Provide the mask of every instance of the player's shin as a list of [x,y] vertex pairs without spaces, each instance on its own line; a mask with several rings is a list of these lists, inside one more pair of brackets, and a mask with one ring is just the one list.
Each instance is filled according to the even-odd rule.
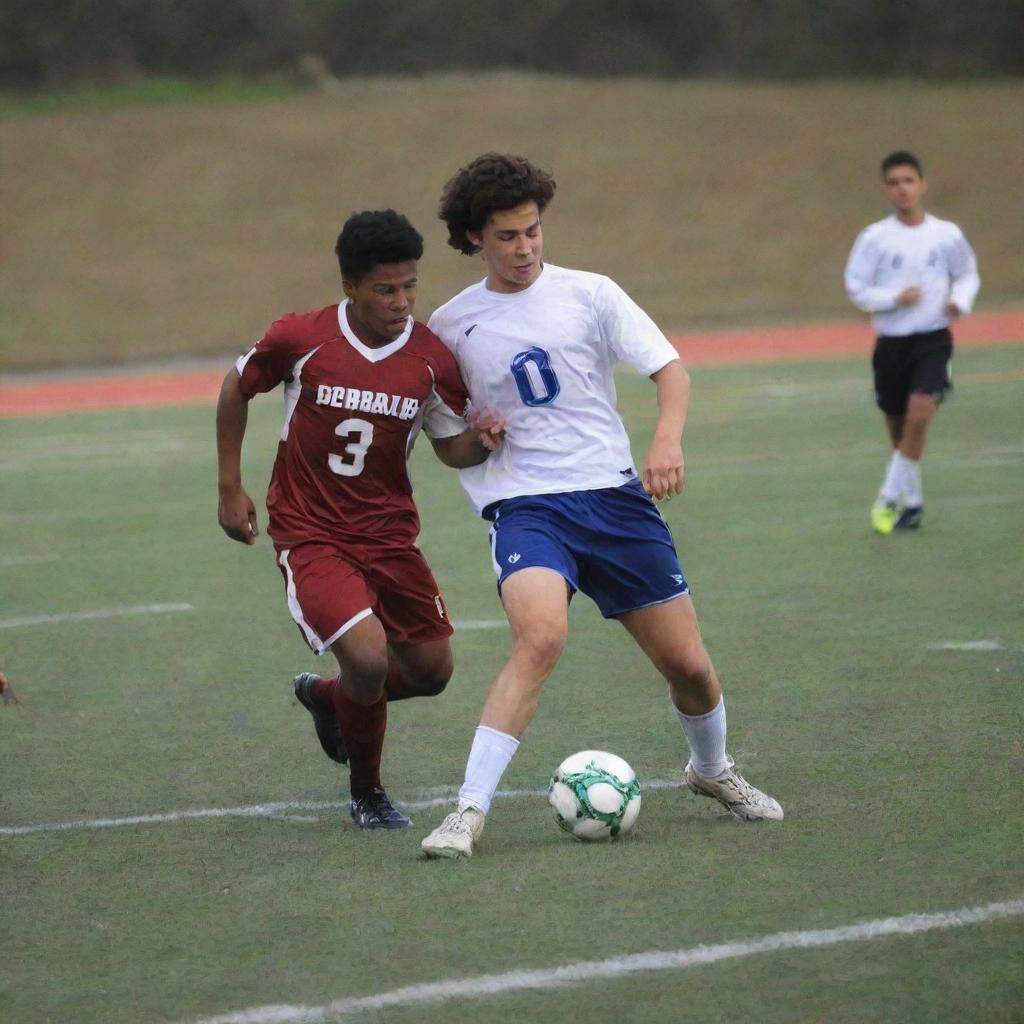
[[516,738],[487,726],[479,725],[476,731],[467,764],[464,784],[460,787],[458,808],[460,812],[472,806],[486,816],[503,774],[519,746],[519,742]]
[[711,711],[703,715],[692,716],[675,709],[678,720],[691,751],[691,763],[696,771],[705,778],[713,778],[722,774],[728,767],[726,752],[726,715],[723,696],[717,706]]
[[348,753],[351,774],[350,786],[353,797],[358,797],[381,787],[380,768],[387,718],[387,697],[382,693],[376,702],[368,705],[353,701],[339,685],[334,690],[334,696],[339,735]]

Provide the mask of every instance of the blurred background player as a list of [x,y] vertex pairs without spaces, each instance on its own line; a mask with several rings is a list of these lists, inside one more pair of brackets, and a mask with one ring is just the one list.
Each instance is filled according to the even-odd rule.
[[[462,168],[445,186],[440,209],[452,246],[468,256],[482,251],[487,276],[438,309],[428,323],[456,356],[475,405],[492,409],[508,429],[501,450],[484,464],[462,471],[461,479],[476,510],[491,522],[492,557],[512,636],[512,654],[490,689],[476,730],[457,807],[421,844],[428,857],[470,857],[500,780],[536,710],[542,686],[561,655],[568,633],[568,603],[577,589],[594,599],[605,618],[619,619],[664,677],[691,754],[685,778],[692,791],[716,798],[742,820],[782,819],[781,806],[745,781],[726,754],[726,719],[719,681],[702,642],[692,600],[667,527],[653,502],[680,492],[684,480],[681,438],[689,400],[689,379],[673,347],[647,315],[609,278],[544,264],[541,216],[556,190],[553,177],[520,157],[489,153]],[[612,367],[621,359],[656,383],[658,418],[641,477],[635,472],[626,431],[616,408]]]
[[872,315],[872,322],[878,336],[873,356],[875,399],[883,414],[893,449],[884,479],[870,515],[873,528],[882,535],[920,527],[924,507],[920,463],[929,426],[946,392],[952,387],[949,369],[954,347],[949,325],[956,316],[971,312],[980,284],[974,253],[958,225],[925,213],[923,203],[927,188],[920,161],[910,152],[898,151],[886,156],[881,165],[883,189],[895,213],[866,227],[855,241],[845,269],[845,290],[857,308]]
[[453,357],[428,329],[412,319],[423,239],[404,216],[389,210],[354,214],[346,223],[335,245],[346,300],[312,312],[287,315],[277,321],[224,378],[217,411],[220,525],[231,539],[253,545],[258,534],[256,510],[241,481],[240,459],[250,398],[284,384],[285,420],[268,493],[269,531],[284,580],[289,609],[308,645],[319,656],[330,650],[337,659],[341,675],[327,680],[305,672],[294,679],[296,697],[311,712],[323,750],[333,761],[350,764],[351,818],[362,828],[402,828],[411,821],[391,804],[381,783],[380,766],[389,700],[440,694],[452,674],[451,627],[439,588],[416,543],[420,524],[406,465],[413,438],[422,426],[442,462],[455,468],[484,461],[501,431],[485,432],[486,446],[463,417],[469,398]]

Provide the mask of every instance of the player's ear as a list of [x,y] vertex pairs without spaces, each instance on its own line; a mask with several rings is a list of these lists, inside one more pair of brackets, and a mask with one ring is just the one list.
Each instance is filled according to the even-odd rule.
[[482,233],[467,229],[465,233],[466,237],[471,244],[481,250],[483,240]]
[[346,278],[342,278],[342,284],[344,295],[350,300],[355,300],[355,284]]

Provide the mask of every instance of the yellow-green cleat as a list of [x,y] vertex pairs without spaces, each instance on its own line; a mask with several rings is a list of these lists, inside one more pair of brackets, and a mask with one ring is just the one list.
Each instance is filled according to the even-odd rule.
[[899,512],[895,503],[875,504],[871,510],[871,523],[874,531],[882,535],[888,535],[892,533],[899,517]]

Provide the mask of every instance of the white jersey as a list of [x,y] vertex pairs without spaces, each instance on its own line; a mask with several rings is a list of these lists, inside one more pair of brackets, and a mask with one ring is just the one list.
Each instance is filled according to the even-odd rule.
[[[879,335],[900,336],[937,330],[948,326],[950,319],[945,310],[946,302],[953,301],[962,313],[970,313],[980,285],[975,255],[958,225],[926,214],[922,224],[910,227],[892,215],[865,228],[858,237],[851,251],[845,270],[845,288],[852,302],[862,311],[872,314],[872,322]],[[921,298],[913,305],[900,307],[897,303],[898,296],[909,287],[921,288]]]
[[636,475],[627,434],[617,410],[613,368],[620,359],[648,377],[679,356],[652,320],[613,282],[604,276],[545,264],[536,280],[524,291],[506,294],[489,290],[483,281],[466,289],[432,314],[428,326],[456,356],[475,410],[491,409],[506,422],[506,442],[481,465],[460,471],[461,480],[477,512],[497,501],[516,496],[594,489],[621,485]]

